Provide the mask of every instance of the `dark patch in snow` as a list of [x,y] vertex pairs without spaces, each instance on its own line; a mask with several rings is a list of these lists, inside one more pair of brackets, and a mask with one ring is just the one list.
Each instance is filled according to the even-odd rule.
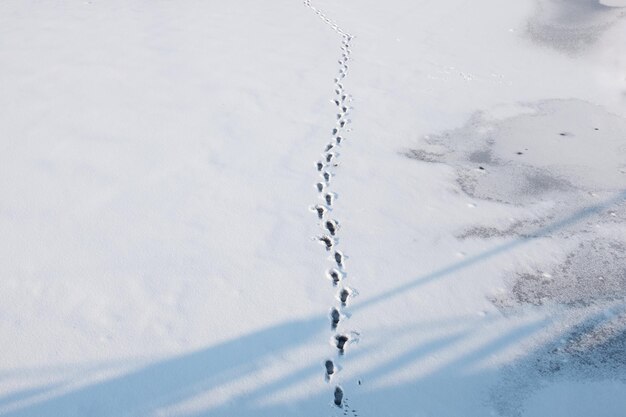
[[343,265],[343,258],[344,258],[342,253],[338,251],[337,250],[334,254],[334,259],[336,263],[339,267],[342,267]]
[[314,207],[318,215],[318,218],[321,219],[322,219],[324,215],[327,210],[325,207],[318,205]]
[[331,327],[334,331],[336,329],[339,323],[340,319],[340,315],[339,311],[335,308],[333,308],[330,315],[331,317]]
[[342,355],[345,353],[345,346],[349,339],[346,335],[337,335],[335,338],[336,342],[336,346],[339,351],[339,354]]
[[331,280],[332,280],[333,284],[333,286],[337,286],[341,279],[341,275],[340,272],[334,269],[328,271],[328,275]]
[[328,230],[331,235],[331,236],[335,236],[337,228],[337,224],[334,220],[330,220],[325,223],[325,224],[326,229]]
[[335,389],[334,394],[334,403],[337,407],[341,407],[342,406],[343,398],[343,391],[338,385]]
[[350,292],[346,289],[345,288],[340,291],[339,296],[341,302],[344,307],[347,305],[347,301],[350,295]]
[[318,239],[324,244],[327,251],[331,251],[329,250],[332,249],[333,245],[333,241],[330,237],[326,236],[322,236]]

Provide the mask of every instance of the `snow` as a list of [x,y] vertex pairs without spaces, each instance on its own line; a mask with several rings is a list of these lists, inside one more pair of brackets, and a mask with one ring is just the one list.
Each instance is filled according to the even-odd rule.
[[[505,5],[498,1],[318,0],[296,0],[219,2],[6,0],[0,4],[0,410],[6,416],[487,416],[616,416],[626,410],[626,310],[626,76],[626,5],[617,0],[524,0]],[[345,78],[339,80],[348,98],[341,144],[330,132],[338,125],[334,77],[340,76],[343,35],[351,35]],[[334,246],[328,253],[316,238],[328,232],[314,210],[327,191],[335,194],[324,219],[338,222]],[[322,194],[315,187],[322,179],[315,165],[330,142],[337,166],[324,166],[332,175]],[[345,272],[337,288],[326,275],[333,266]],[[348,336],[344,356],[337,353],[335,335]],[[342,310],[337,330],[331,330],[330,308]],[[338,297],[343,286],[351,292],[344,309]],[[341,408],[333,405],[335,387],[342,389]],[[324,361],[331,359],[336,372],[327,379]],[[341,267],[335,264],[334,249],[345,255]]]

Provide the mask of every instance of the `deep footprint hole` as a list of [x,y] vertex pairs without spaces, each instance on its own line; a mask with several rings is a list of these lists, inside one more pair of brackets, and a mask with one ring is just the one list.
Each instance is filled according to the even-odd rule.
[[333,375],[335,373],[335,369],[334,364],[332,360],[327,360],[326,359],[325,364],[326,375],[329,376]]
[[343,391],[338,385],[335,389],[334,394],[334,403],[337,407],[341,407],[343,402]]
[[342,306],[344,306],[344,308],[347,304],[347,301],[350,295],[350,292],[346,289],[345,288],[341,290],[339,294],[339,298],[341,302]]
[[338,270],[333,269],[329,271],[328,270],[328,275],[331,280],[332,280],[333,284],[333,286],[337,286],[338,284],[341,280],[341,276]]
[[320,219],[322,219],[324,215],[327,210],[325,207],[318,205],[315,206],[315,211],[316,211],[319,218]]
[[343,258],[344,258],[342,253],[337,251],[337,252],[334,253],[334,257],[335,261],[339,267],[342,267],[343,265]]
[[329,237],[324,235],[318,238],[320,242],[322,242],[325,246],[327,251],[331,251],[329,250],[332,249],[333,245],[334,244],[332,239]]
[[339,351],[339,354],[342,355],[345,353],[345,348],[346,344],[349,340],[347,336],[343,335],[337,335],[335,338],[336,342],[336,346]]
[[328,230],[331,235],[331,236],[335,236],[337,230],[337,226],[335,221],[330,220],[325,223],[325,226],[327,230]]
[[333,308],[330,315],[331,319],[331,326],[334,331],[337,327],[340,321],[340,312],[335,308]]

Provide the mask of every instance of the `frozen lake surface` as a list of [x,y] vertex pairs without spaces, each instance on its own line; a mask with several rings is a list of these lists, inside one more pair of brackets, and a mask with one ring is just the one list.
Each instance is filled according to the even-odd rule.
[[0,415],[13,417],[320,416],[626,417],[626,3],[621,0],[434,1],[376,0],[102,1],[6,0],[0,3],[0,398]]

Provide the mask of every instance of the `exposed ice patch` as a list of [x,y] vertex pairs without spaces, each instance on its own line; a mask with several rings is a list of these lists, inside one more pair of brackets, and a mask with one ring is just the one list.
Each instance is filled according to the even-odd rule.
[[590,192],[616,192],[626,187],[626,178],[621,173],[626,155],[625,141],[623,134],[626,130],[626,120],[607,112],[602,108],[580,100],[549,100],[524,105],[531,110],[504,119],[492,118],[486,113],[478,112],[461,128],[426,137],[422,148],[408,150],[404,155],[425,162],[443,162],[454,166],[458,172],[458,182],[462,190],[473,197],[519,205],[529,204],[540,200],[565,201]]
[[599,1],[595,0],[539,0],[537,4],[537,10],[527,23],[527,34],[533,41],[567,53],[575,53],[581,51],[594,44],[607,29],[620,18],[624,17],[624,12],[618,7],[623,7],[623,2],[616,0]]
[[505,310],[517,306],[527,304],[538,306],[549,303],[556,303],[574,307],[580,307],[617,300],[626,299],[626,244],[621,241],[614,240],[592,239],[581,242],[576,249],[568,254],[563,262],[557,262],[549,272],[521,273],[516,276],[510,284],[510,292],[505,298],[499,297],[493,299],[494,304]]
[[[626,378],[626,318],[623,307],[594,314],[590,313],[580,317],[578,322],[566,333],[506,367],[499,382],[492,390],[492,402],[500,416],[515,417],[545,415],[551,415],[548,409],[558,405],[561,413],[566,409],[571,411],[561,415],[590,415],[579,408],[572,408],[572,401],[576,402],[573,392],[578,392],[584,396],[585,392],[579,389],[586,386],[589,392],[604,393],[608,410],[601,410],[597,397],[591,402],[587,397],[578,403],[578,407],[593,407],[595,411],[590,414],[607,416],[618,415],[614,413],[615,402],[615,398],[623,398],[620,394],[624,389]],[[546,394],[559,395],[558,398],[546,399]],[[541,405],[544,414],[538,414],[537,405]],[[572,385],[577,385],[578,389],[572,391]]]
[[513,417],[526,416],[525,404],[532,404],[531,397],[544,395],[543,386],[566,386],[569,382],[603,384],[612,378],[626,381],[626,313],[622,304],[626,297],[626,177],[622,172],[626,158],[626,120],[590,103],[579,100],[548,100],[511,107],[495,117],[489,112],[477,112],[460,128],[425,137],[420,147],[405,152],[406,156],[424,163],[442,163],[454,169],[459,190],[475,200],[487,200],[491,206],[513,212],[524,210],[524,217],[502,216],[485,222],[486,213],[480,214],[482,224],[469,224],[456,234],[457,239],[468,240],[501,239],[506,242],[493,250],[516,248],[517,243],[535,240],[551,250],[550,255],[537,259],[533,256],[520,256],[508,271],[502,270],[503,287],[487,298],[509,319],[526,315],[529,311],[547,318],[558,316],[558,324],[535,339],[532,350],[506,365],[499,373],[498,381],[492,388],[492,404],[495,415]]

